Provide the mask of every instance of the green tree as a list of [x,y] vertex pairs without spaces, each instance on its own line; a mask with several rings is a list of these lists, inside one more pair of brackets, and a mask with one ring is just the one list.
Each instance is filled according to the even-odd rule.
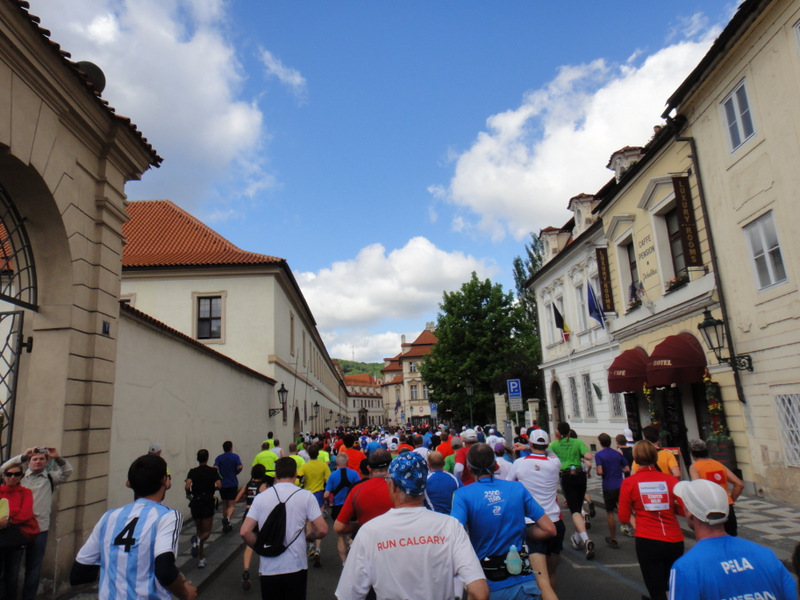
[[[471,280],[463,284],[458,292],[444,293],[437,320],[436,334],[438,341],[419,369],[431,393],[432,400],[439,403],[438,410],[443,419],[451,410],[453,419],[462,422],[469,422],[470,400],[466,393],[466,384],[471,383],[474,391],[471,400],[474,425],[494,421],[494,393],[505,392],[507,378],[515,378],[536,368],[532,342],[533,331],[530,321],[526,320],[524,308],[516,302],[512,293],[505,293],[500,284],[494,284],[488,279],[481,282],[473,271]],[[523,395],[527,395],[525,384],[523,380]]]
[[[530,280],[541,268],[544,262],[544,251],[543,244],[539,237],[531,233],[529,243],[525,245],[525,257],[515,257],[513,264],[513,270],[518,302],[524,309],[526,317],[531,326],[531,332],[529,340],[531,354],[534,358],[534,364],[538,365],[541,361],[541,339],[538,315],[538,308],[535,295],[527,286]],[[521,376],[525,397],[536,397],[542,400],[539,410],[538,420],[541,425],[547,424],[547,410],[544,400],[545,394],[543,377],[536,366]]]

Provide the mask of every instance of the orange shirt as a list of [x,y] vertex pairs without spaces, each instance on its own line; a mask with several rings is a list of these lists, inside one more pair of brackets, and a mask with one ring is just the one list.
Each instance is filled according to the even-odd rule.
[[365,459],[366,457],[362,451],[355,448],[350,448],[345,447],[341,451],[348,455],[348,460],[347,467],[354,470],[358,473],[360,473],[360,467],[361,461]]
[[700,458],[695,461],[694,465],[700,475],[700,478],[709,480],[723,487],[728,495],[729,504],[735,504],[731,496],[729,490],[726,469],[724,465],[718,461],[708,458]]

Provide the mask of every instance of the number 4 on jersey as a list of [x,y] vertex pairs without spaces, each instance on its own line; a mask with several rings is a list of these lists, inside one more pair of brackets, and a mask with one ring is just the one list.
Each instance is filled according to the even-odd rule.
[[135,517],[121,530],[114,540],[114,545],[121,545],[125,547],[125,552],[127,553],[131,551],[131,547],[136,544],[136,539],[133,534],[139,517]]

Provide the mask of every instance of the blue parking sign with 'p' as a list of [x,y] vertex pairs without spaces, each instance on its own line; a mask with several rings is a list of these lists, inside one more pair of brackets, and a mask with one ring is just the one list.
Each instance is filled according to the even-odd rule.
[[514,398],[522,398],[521,384],[520,379],[508,379],[507,382],[507,387],[509,399]]

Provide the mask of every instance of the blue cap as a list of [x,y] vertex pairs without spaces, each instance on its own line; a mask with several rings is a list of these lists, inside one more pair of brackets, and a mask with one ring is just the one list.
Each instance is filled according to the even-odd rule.
[[396,485],[409,496],[420,496],[424,494],[428,472],[428,467],[427,462],[419,453],[413,452],[406,452],[401,454],[393,460],[388,469],[388,475]]

